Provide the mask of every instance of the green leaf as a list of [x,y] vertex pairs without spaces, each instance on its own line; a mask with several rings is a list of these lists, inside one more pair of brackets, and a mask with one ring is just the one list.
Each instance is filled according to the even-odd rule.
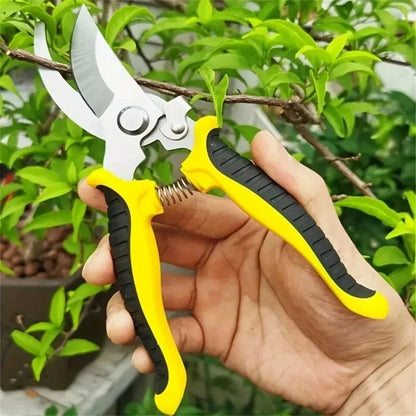
[[383,201],[366,196],[351,196],[342,200],[335,202],[335,205],[346,208],[351,208],[356,209],[376,218],[380,220],[387,225],[393,228],[401,221],[400,215],[395,211],[387,206],[387,204]]
[[273,87],[276,87],[282,84],[291,84],[289,83],[298,84],[302,84],[302,81],[297,74],[289,72],[285,72],[277,74],[269,79],[269,85]]
[[373,11],[378,17],[382,25],[389,33],[393,34],[396,32],[397,28],[397,19],[390,13],[386,10],[377,9]]
[[139,20],[150,21],[154,21],[153,16],[147,8],[133,5],[129,5],[120,8],[113,14],[107,25],[105,35],[107,42],[111,45],[113,44],[118,34],[128,25],[134,21]]
[[309,45],[313,47],[317,47],[317,45],[311,36],[298,25],[288,21],[276,19],[271,19],[263,22],[262,24],[268,28],[275,31],[277,33],[281,34],[283,39],[285,39],[287,46],[294,49],[299,50],[305,45]]
[[69,313],[70,313],[72,321],[72,326],[75,330],[79,327],[80,319],[80,315],[82,311],[83,307],[83,301],[79,301],[71,303],[71,299],[69,299],[67,308]]
[[347,42],[351,37],[352,36],[351,32],[348,32],[336,37],[327,45],[326,50],[328,54],[329,54],[333,61],[337,58],[345,46]]
[[219,126],[222,126],[223,121],[223,117],[222,112],[223,104],[228,86],[228,77],[226,74],[216,86],[215,83],[215,74],[213,70],[204,66],[199,71],[205,82],[212,97],[216,114],[218,120]]
[[248,61],[242,54],[232,53],[220,53],[222,54],[215,55],[208,59],[205,63],[202,68],[208,68],[213,70],[222,69],[239,69],[250,68],[251,64]]
[[130,38],[126,38],[120,42],[116,48],[117,49],[122,49],[127,50],[131,52],[136,52],[137,48],[136,49],[136,44],[134,40]]
[[77,124],[70,119],[68,118],[67,117],[66,122],[67,128],[70,135],[72,137],[78,140],[81,139],[83,131],[83,129]]
[[17,212],[19,212],[23,213],[24,210],[26,206],[27,205],[32,202],[32,198],[28,195],[24,194],[26,195],[17,196],[6,202],[1,213],[0,218],[1,219],[5,218],[8,216]]
[[409,303],[410,309],[414,317],[416,313],[416,288],[413,288],[413,293],[410,295],[409,299]]
[[10,91],[17,95],[17,96],[21,98],[21,97],[17,89],[14,84],[13,80],[12,79],[9,75],[5,74],[5,75],[0,76],[0,88]]
[[365,51],[348,51],[344,52],[335,60],[334,65],[337,65],[345,62],[358,61],[364,61],[362,60],[369,61],[367,60],[379,62],[382,60],[380,58],[373,54],[369,52]]
[[50,322],[38,322],[33,324],[28,328],[27,328],[25,332],[28,333],[43,331],[46,331],[54,327],[52,323]]
[[382,28],[378,27],[373,27],[367,26],[360,29],[358,30],[353,34],[352,41],[364,39],[370,37],[378,37],[383,39],[387,39],[391,36],[390,35],[388,31]]
[[105,291],[109,289],[109,285],[102,286],[98,286],[87,283],[82,283],[81,285],[76,288],[73,294],[69,300],[67,301],[68,306],[80,301],[84,301],[86,299],[96,295],[97,294]]
[[404,192],[404,196],[405,196],[407,200],[411,210],[414,217],[416,217],[416,196],[415,192],[409,190],[409,191]]
[[323,113],[328,122],[332,127],[334,129],[335,133],[338,137],[345,137],[346,134],[345,129],[344,119],[342,117],[338,109],[339,108],[336,108],[331,105],[327,105],[323,111]]
[[43,416],[58,416],[58,408],[54,405],[52,405],[45,410],[45,415]]
[[183,32],[194,29],[196,26],[196,19],[190,19],[186,17],[181,16],[179,17],[175,17],[169,18],[162,20],[157,21],[153,26],[142,35],[141,42],[143,44],[152,36],[158,34],[162,32],[174,30],[179,30]]
[[31,166],[20,169],[16,174],[16,175],[23,179],[25,179],[37,184],[44,186],[52,185],[58,182],[62,182],[58,175],[54,172],[46,168],[38,166]]
[[24,227],[23,231],[26,232],[34,230],[54,227],[69,224],[72,222],[72,214],[70,210],[62,210],[58,211],[54,211],[45,213],[35,217],[35,218]]
[[209,23],[211,21],[213,13],[213,8],[210,0],[200,0],[198,5],[197,12],[198,16],[200,19],[202,24],[205,25]]
[[78,416],[77,409],[75,407],[71,407],[69,408],[64,412],[62,416]]
[[172,165],[170,162],[166,161],[160,161],[155,164],[154,168],[154,172],[161,182],[165,185],[172,183]]
[[80,4],[84,4],[87,5],[91,13],[91,9],[96,10],[97,10],[97,7],[92,2],[84,0],[64,0],[56,5],[53,10],[52,13],[52,17],[56,20],[54,21],[59,22],[62,18],[63,17],[68,14],[69,11],[80,6]]
[[53,350],[51,346],[53,342],[59,334],[60,334],[61,330],[60,328],[52,327],[43,334],[40,341],[41,343],[40,355],[45,355],[48,351],[50,354]]
[[409,261],[406,256],[398,247],[394,246],[383,246],[378,249],[374,255],[373,260],[373,265],[380,267],[387,265],[394,264],[398,265],[405,264],[409,264]]
[[32,4],[31,4],[22,8],[21,11],[23,13],[27,13],[32,16],[37,18],[41,21],[44,22],[51,37],[53,39],[56,33],[56,23],[54,19],[49,15],[43,7],[36,5],[32,5],[35,2],[28,2]]
[[316,79],[314,74],[311,70],[310,72],[310,76],[313,82],[313,84],[315,88],[317,103],[317,110],[318,114],[322,113],[325,101],[326,88],[326,84],[328,80],[328,72],[324,71]]
[[40,380],[41,374],[45,366],[47,360],[46,356],[42,355],[43,356],[37,356],[32,359],[31,364],[32,371],[35,379],[38,383]]
[[385,236],[386,240],[387,240],[400,236],[410,234],[415,234],[416,232],[415,224],[410,225],[400,221],[392,231]]
[[400,292],[403,288],[404,287],[414,279],[414,270],[413,265],[408,265],[398,268],[391,273],[389,275],[390,280],[392,281],[396,290],[396,291]]
[[354,114],[358,113],[362,113],[379,114],[379,111],[377,107],[373,104],[369,102],[361,101],[363,102],[354,101],[350,101],[352,102],[347,102],[340,105],[339,107],[342,111],[344,109],[348,109],[355,113]]
[[10,335],[15,344],[21,348],[25,351],[33,355],[39,355],[40,347],[40,342],[36,338],[31,335],[26,333],[19,330],[13,330]]
[[87,208],[86,204],[81,201],[81,200],[77,198],[73,203],[73,207],[71,213],[72,222],[73,230],[73,239],[77,239],[78,237],[79,228],[84,218],[85,213]]
[[0,272],[4,273],[8,275],[13,276],[15,275],[14,271],[12,270],[0,259]]
[[8,168],[13,168],[14,165],[17,160],[21,160],[24,157],[33,154],[48,154],[48,153],[42,146],[32,145],[31,146],[19,149],[13,152],[13,153],[10,157],[8,164]]
[[250,143],[254,137],[260,130],[258,127],[250,125],[237,125],[236,128],[241,135]]
[[329,76],[329,80],[333,80],[341,77],[349,73],[362,72],[366,73],[370,75],[374,75],[374,71],[369,67],[363,64],[359,63],[349,62],[338,64],[331,69]]
[[61,351],[60,350],[59,356],[63,357],[66,356],[71,356],[84,354],[97,351],[99,350],[99,346],[92,342],[85,339],[74,338],[69,340]]
[[309,60],[316,73],[319,70],[322,64],[328,65],[332,63],[332,59],[326,50],[317,47],[313,47],[309,45],[305,45],[296,53],[295,57],[297,58],[301,55],[303,55]]
[[229,83],[228,75],[224,75],[224,76],[220,81],[214,88],[214,94],[215,92],[214,101],[214,106],[219,126],[221,127],[223,123],[223,105],[227,91]]
[[416,53],[415,48],[409,45],[402,43],[397,43],[396,45],[392,45],[389,49],[394,52],[398,53],[404,57],[404,59],[408,61],[412,66],[416,66]]
[[63,287],[60,287],[54,294],[51,301],[49,309],[49,318],[55,327],[59,328],[63,325],[64,319],[66,302],[65,295],[65,291]]
[[53,198],[59,197],[68,193],[72,191],[72,189],[70,185],[66,183],[62,182],[58,182],[50,185],[45,188],[41,193],[33,202],[34,204],[38,204],[45,201],[49,200]]

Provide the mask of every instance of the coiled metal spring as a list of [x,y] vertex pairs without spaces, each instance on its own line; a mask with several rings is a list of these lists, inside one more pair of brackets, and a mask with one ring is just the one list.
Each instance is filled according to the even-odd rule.
[[164,206],[174,204],[178,202],[182,202],[183,198],[188,200],[188,197],[193,195],[193,192],[197,190],[192,183],[185,177],[181,177],[180,179],[169,185],[156,188],[159,197],[161,201]]

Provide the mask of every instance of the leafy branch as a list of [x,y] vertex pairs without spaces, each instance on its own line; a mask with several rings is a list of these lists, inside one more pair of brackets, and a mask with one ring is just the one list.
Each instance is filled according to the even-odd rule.
[[[325,159],[348,179],[364,196],[376,197],[370,189],[371,185],[363,181],[335,155],[331,151],[306,129],[305,124],[308,123],[317,124],[321,122],[314,112],[303,103],[299,97],[295,96],[289,99],[282,99],[274,97],[260,96],[256,96],[244,94],[234,94],[224,96],[224,103],[247,103],[264,105],[277,107],[289,123],[293,124],[299,133],[301,137],[314,147]],[[176,96],[181,95],[191,99],[197,96],[199,100],[212,101],[211,95],[192,88],[183,87],[170,83],[149,79],[136,75],[134,78],[138,84],[171,96]],[[48,68],[56,70],[68,77],[72,76],[72,71],[70,65],[57,62],[37,56],[24,50],[18,49],[11,49],[3,43],[0,43],[0,49],[8,56],[18,60],[30,62]]]
[[[11,333],[11,337],[15,344],[25,351],[34,356],[31,365],[34,377],[38,382],[45,366],[59,357],[64,357],[85,354],[96,351],[100,348],[94,343],[86,339],[74,338],[82,322],[92,313],[91,308],[96,295],[107,290],[108,286],[100,287],[85,283],[80,285],[76,290],[70,291],[66,294],[63,287],[59,288],[54,294],[49,305],[49,321],[36,322],[26,329],[21,318],[17,321],[23,330],[14,329]],[[70,320],[71,324],[70,329],[66,331],[65,327]],[[37,333],[41,334],[37,339],[32,333]]]

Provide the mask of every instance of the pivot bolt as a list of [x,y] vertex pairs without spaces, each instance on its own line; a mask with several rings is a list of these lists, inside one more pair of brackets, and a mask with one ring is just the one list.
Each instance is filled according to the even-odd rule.
[[118,127],[125,133],[131,135],[136,135],[141,133],[146,130],[149,124],[149,116],[147,112],[142,108],[138,106],[129,106],[122,109],[118,115],[117,120]]

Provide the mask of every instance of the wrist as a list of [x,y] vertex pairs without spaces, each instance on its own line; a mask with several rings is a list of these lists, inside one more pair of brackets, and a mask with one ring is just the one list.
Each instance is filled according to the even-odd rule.
[[416,368],[415,353],[415,340],[389,360],[384,363],[369,375],[351,394],[334,416],[345,416],[352,415],[356,416],[385,415],[399,415],[403,416],[416,414],[415,381]]

